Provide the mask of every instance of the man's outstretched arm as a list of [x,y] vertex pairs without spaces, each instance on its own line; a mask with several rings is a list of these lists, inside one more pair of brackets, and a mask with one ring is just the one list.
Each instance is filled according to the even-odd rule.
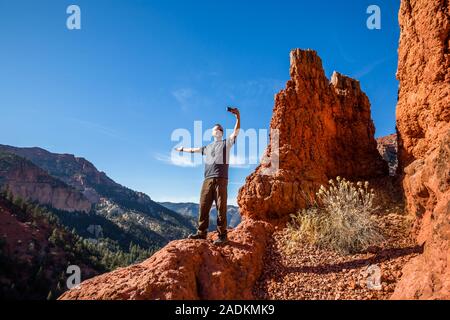
[[231,111],[236,117],[236,122],[233,133],[230,136],[230,137],[233,141],[239,135],[240,127],[240,113],[238,109],[236,108]]
[[180,152],[195,153],[200,153],[202,152],[202,148],[191,148],[177,147],[179,148],[175,148],[175,150]]

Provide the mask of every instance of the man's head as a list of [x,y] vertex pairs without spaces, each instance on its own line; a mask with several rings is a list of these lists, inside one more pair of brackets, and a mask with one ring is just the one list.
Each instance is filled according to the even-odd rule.
[[223,131],[223,127],[219,124],[217,124],[213,127],[212,132],[212,136],[215,138],[219,139],[223,137],[224,132]]

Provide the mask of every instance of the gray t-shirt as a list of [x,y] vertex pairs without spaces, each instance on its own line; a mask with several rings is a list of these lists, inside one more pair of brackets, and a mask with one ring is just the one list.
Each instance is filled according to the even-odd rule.
[[225,140],[219,141],[215,141],[207,145],[202,147],[202,155],[206,155],[205,162],[205,171],[204,175],[205,179],[215,177],[224,178],[228,179],[228,170],[229,166],[230,152],[231,148],[235,142],[235,138],[233,139],[230,137]]

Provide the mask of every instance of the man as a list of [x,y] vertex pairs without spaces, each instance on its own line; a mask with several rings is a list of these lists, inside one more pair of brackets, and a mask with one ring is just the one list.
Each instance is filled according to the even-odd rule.
[[199,211],[198,228],[197,233],[189,235],[188,239],[206,239],[209,223],[209,212],[214,201],[218,212],[217,217],[217,230],[219,235],[218,239],[213,244],[220,245],[228,243],[227,234],[227,193],[230,150],[236,139],[240,130],[240,114],[238,108],[228,108],[228,111],[232,113],[236,116],[236,123],[233,132],[228,139],[223,139],[224,135],[223,127],[219,124],[215,125],[212,130],[212,135],[215,141],[206,146],[199,148],[186,148],[182,147],[175,149],[180,152],[199,153],[206,156],[205,165],[204,181],[201,190]]

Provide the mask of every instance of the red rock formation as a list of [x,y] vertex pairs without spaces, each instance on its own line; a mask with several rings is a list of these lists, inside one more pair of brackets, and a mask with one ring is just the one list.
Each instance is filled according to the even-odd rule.
[[[321,61],[315,51],[295,49],[291,53],[291,64],[290,71],[291,79],[287,83],[287,87],[276,96],[272,120],[270,126],[271,130],[277,130],[279,135],[278,144],[272,131],[270,144],[264,156],[272,162],[260,165],[254,173],[247,178],[246,183],[240,190],[237,201],[243,215],[258,218],[277,218],[289,215],[305,205],[305,195],[315,194],[319,187],[330,179],[340,176],[350,179],[370,178],[387,174],[387,165],[381,158],[377,150],[377,144],[374,138],[375,129],[370,114],[370,104],[366,95],[361,91],[359,82],[335,72],[332,77],[331,82],[326,78]],[[279,168],[274,167],[273,162],[278,160]]]
[[265,222],[247,219],[235,229],[229,232],[230,244],[223,247],[216,247],[210,241],[194,240],[178,240],[172,242],[143,263],[114,271],[88,280],[82,283],[79,288],[70,290],[61,296],[60,300],[68,300],[75,299],[124,300],[129,299],[136,300],[165,299],[176,300],[211,299],[253,299],[252,288],[262,271],[263,264],[262,260],[269,236],[272,231],[273,227]]
[[397,107],[397,125],[399,136],[399,164],[403,178],[403,185],[408,211],[417,218],[416,227],[419,242],[425,244],[423,254],[409,262],[403,270],[403,276],[392,298],[397,299],[450,299],[450,76],[449,35],[450,31],[449,2],[445,0],[402,0],[399,17],[401,29],[398,70],[397,76],[400,82],[399,100]]

